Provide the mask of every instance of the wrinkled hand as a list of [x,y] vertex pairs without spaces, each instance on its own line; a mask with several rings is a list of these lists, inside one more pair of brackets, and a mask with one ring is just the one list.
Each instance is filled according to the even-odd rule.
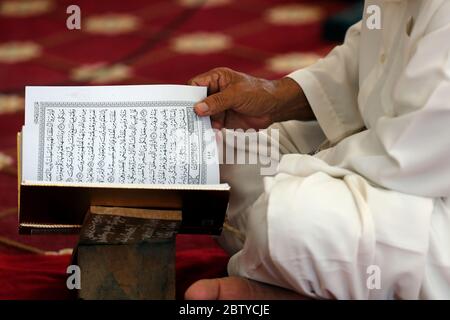
[[213,127],[217,129],[225,128],[260,129],[266,128],[274,122],[295,119],[307,120],[314,117],[303,92],[298,84],[290,78],[284,78],[277,80],[269,80],[257,78],[226,68],[217,68],[192,78],[188,83],[191,85],[208,86],[208,97],[195,105],[195,111],[200,116],[211,116]]

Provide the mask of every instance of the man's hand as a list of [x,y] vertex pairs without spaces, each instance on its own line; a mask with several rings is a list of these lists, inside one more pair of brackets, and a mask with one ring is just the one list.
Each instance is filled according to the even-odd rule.
[[208,86],[208,97],[195,105],[195,111],[200,116],[211,116],[213,127],[217,129],[225,128],[263,129],[275,122],[297,119],[298,120],[313,120],[314,116],[302,89],[295,81],[289,78],[284,78],[272,81],[253,77],[227,68],[217,68],[197,76],[190,80],[189,85]]

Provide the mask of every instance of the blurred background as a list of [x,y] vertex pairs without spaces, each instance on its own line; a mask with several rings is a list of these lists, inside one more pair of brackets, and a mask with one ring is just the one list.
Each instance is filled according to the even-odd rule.
[[[253,0],[114,0],[69,0],[0,0],[0,298],[14,298],[65,297],[63,281],[69,257],[60,249],[71,248],[76,244],[76,236],[18,236],[17,231],[17,198],[16,135],[23,123],[24,87],[28,85],[96,85],[119,84],[184,84],[195,75],[216,67],[225,66],[260,77],[276,78],[313,63],[326,54],[341,41],[348,26],[360,19],[363,1],[317,0],[313,1]],[[225,272],[227,256],[209,237],[180,236],[177,245],[177,272],[179,285],[184,286],[196,279],[192,277],[216,276]],[[75,3],[81,10],[81,29],[69,30],[66,25],[67,7]],[[28,270],[38,270],[38,281],[30,274]]]

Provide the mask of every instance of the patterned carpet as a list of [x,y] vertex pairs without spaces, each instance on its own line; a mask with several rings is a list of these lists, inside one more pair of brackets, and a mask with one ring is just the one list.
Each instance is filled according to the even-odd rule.
[[[276,78],[296,69],[309,65],[328,52],[335,45],[321,40],[321,25],[325,18],[345,6],[342,1],[218,0],[189,0],[169,1],[165,0],[99,1],[80,0],[76,2],[81,9],[81,30],[68,30],[66,26],[66,8],[73,2],[64,0],[5,0],[0,3],[0,298],[63,298],[69,296],[64,289],[64,275],[69,255],[37,255],[29,252],[56,251],[75,246],[77,236],[18,236],[17,231],[17,184],[15,154],[16,150],[16,135],[23,123],[24,85],[74,85],[184,83],[195,75],[217,66],[226,66],[261,77]],[[200,277],[210,277],[224,274],[227,256],[209,236],[180,236],[177,242],[177,278],[180,293],[191,282]]]

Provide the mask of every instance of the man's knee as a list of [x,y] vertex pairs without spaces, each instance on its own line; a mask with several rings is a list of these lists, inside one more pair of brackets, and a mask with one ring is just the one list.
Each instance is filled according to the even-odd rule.
[[[353,258],[358,249],[358,244],[361,230],[359,212],[351,192],[343,180],[334,178],[321,173],[304,178],[294,178],[276,186],[271,191],[268,210],[269,216],[267,221],[269,232],[269,250],[273,258],[286,257],[284,253],[288,252],[293,259],[309,258],[314,259]],[[339,206],[334,205],[339,202]]]

